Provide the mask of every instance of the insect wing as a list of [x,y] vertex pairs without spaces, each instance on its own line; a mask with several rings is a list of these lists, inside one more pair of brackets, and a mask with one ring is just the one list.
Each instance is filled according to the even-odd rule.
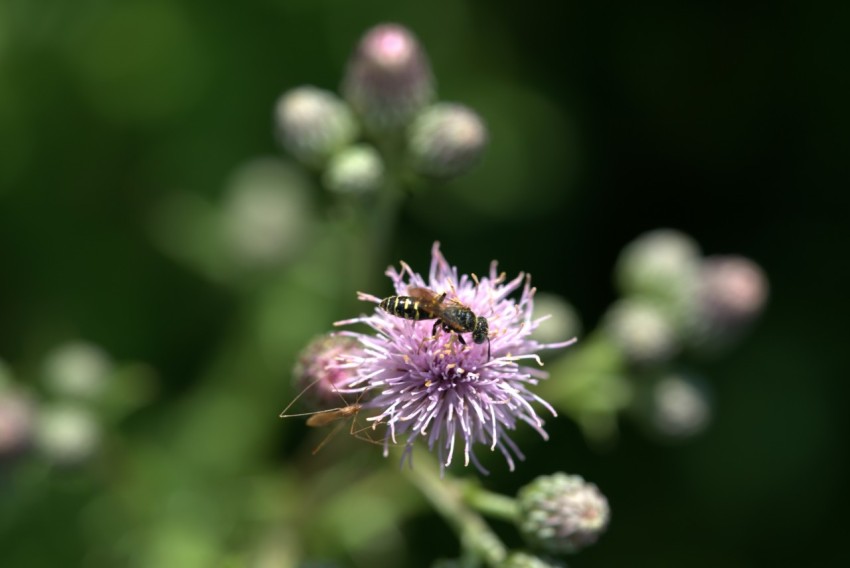
[[413,287],[408,290],[408,296],[420,302],[419,309],[430,316],[438,318],[441,317],[445,310],[443,302],[444,294],[438,294],[430,289],[419,287]]
[[314,427],[321,427],[356,414],[360,410],[361,406],[360,404],[353,404],[345,407],[319,412],[310,416],[306,422],[307,426]]

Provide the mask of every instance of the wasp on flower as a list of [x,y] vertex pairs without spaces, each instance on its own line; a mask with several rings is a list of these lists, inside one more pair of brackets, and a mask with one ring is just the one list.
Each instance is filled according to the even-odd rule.
[[473,342],[479,344],[488,341],[488,360],[490,359],[489,326],[487,319],[475,315],[472,310],[455,299],[445,303],[446,292],[439,294],[425,288],[413,287],[408,290],[409,296],[393,296],[386,298],[380,302],[380,308],[387,312],[399,317],[416,321],[423,319],[436,319],[431,334],[436,337],[437,330],[441,328],[446,332],[457,332],[457,337],[461,344],[466,345],[461,334],[467,332],[472,332]]
[[[335,325],[367,324],[375,334],[344,330],[339,334],[358,340],[363,351],[340,355],[340,362],[354,372],[346,387],[349,392],[367,391],[371,398],[364,404],[374,413],[368,420],[385,424],[384,453],[401,438],[406,447],[402,460],[409,459],[415,439],[423,438],[430,449],[436,451],[443,467],[451,464],[457,446],[462,446],[465,466],[472,462],[482,473],[487,473],[472,451],[476,443],[502,452],[511,470],[515,467],[514,459],[524,459],[522,452],[506,432],[515,430],[518,422],[525,422],[547,440],[544,423],[533,406],[539,404],[555,417],[555,409],[529,389],[548,376],[541,369],[523,364],[528,361],[541,365],[538,351],[566,347],[576,340],[544,344],[529,337],[544,318],[531,318],[535,291],[524,273],[509,281],[493,261],[488,275],[481,278],[463,274],[449,264],[435,242],[427,281],[402,261],[400,270],[390,266],[386,273],[393,282],[396,297],[383,298],[359,292],[359,299],[377,304],[372,314],[338,322]],[[466,344],[460,334],[472,332],[473,345]],[[421,324],[420,319],[437,319],[433,326]],[[486,357],[478,346],[488,341]],[[518,300],[509,296],[520,289]],[[449,333],[435,335],[439,327]]]

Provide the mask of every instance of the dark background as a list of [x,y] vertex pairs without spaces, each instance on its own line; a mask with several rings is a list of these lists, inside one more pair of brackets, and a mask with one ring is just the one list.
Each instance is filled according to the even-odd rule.
[[[271,108],[281,91],[305,83],[335,90],[350,49],[369,26],[393,20],[411,27],[429,52],[442,97],[478,108],[490,127],[492,147],[473,175],[407,202],[387,262],[400,258],[424,268],[431,241],[439,238],[450,261],[473,270],[496,258],[509,273],[529,270],[539,288],[566,295],[591,329],[614,296],[611,268],[621,248],[642,231],[673,226],[693,236],[707,253],[740,253],[757,261],[770,277],[771,301],[755,332],[725,359],[705,365],[716,391],[716,418],[711,430],[685,446],[660,446],[646,439],[626,420],[617,447],[601,453],[587,447],[574,425],[560,420],[551,432],[569,455],[554,457],[542,442],[526,441],[530,461],[549,459],[598,483],[611,502],[614,522],[599,544],[574,559],[574,565],[711,566],[834,565],[848,556],[842,542],[847,501],[845,319],[839,312],[845,242],[850,114],[847,63],[850,3],[629,3],[433,2],[80,2],[2,0],[0,15],[0,357],[17,368],[30,368],[52,343],[78,336],[100,344],[117,359],[142,359],[158,370],[162,383],[158,406],[190,396],[237,300],[164,255],[152,243],[148,219],[161,198],[179,188],[216,198],[228,173],[247,159],[279,152],[271,134]],[[404,527],[414,553],[452,555],[456,545],[440,520],[428,517]],[[509,476],[498,474],[487,482],[508,491],[550,467],[539,461]],[[158,413],[149,410],[131,424],[142,432]],[[43,531],[63,530],[45,521]]]

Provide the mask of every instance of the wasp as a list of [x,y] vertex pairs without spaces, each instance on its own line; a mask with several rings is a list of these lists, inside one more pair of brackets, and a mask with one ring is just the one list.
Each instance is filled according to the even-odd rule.
[[446,292],[439,294],[427,288],[415,287],[408,289],[408,296],[391,296],[384,299],[380,302],[381,309],[397,317],[416,321],[421,320],[436,319],[431,333],[435,336],[439,328],[446,332],[455,332],[461,344],[467,345],[461,334],[471,332],[474,344],[488,343],[488,361],[490,357],[489,325],[486,318],[475,315],[470,308],[455,299],[445,302]]

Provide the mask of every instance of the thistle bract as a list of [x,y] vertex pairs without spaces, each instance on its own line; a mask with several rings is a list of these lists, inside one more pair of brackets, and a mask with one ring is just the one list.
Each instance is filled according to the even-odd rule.
[[[462,452],[465,466],[472,462],[480,471],[487,473],[473,452],[473,445],[480,444],[501,452],[512,470],[523,454],[507,433],[517,427],[518,422],[526,422],[546,440],[547,434],[533,404],[540,405],[554,416],[552,407],[528,389],[547,376],[540,369],[523,364],[529,362],[541,365],[537,351],[565,347],[575,340],[544,344],[529,337],[540,321],[532,318],[534,290],[523,273],[508,281],[493,261],[488,275],[479,279],[463,274],[449,264],[435,242],[427,281],[403,262],[400,271],[391,266],[386,273],[392,281],[395,294],[404,295],[412,288],[428,288],[439,294],[446,293],[445,302],[459,302],[489,321],[489,342],[475,344],[468,333],[464,346],[453,333],[438,330],[432,337],[433,319],[414,321],[395,316],[376,307],[372,314],[336,323],[340,325],[359,323],[367,324],[376,333],[341,332],[359,340],[366,350],[363,355],[345,357],[344,365],[357,369],[357,378],[348,385],[351,392],[368,391],[366,407],[371,411],[370,421],[386,424],[385,456],[391,444],[406,444],[402,460],[409,459],[412,445],[417,438],[423,438],[430,449],[436,451],[443,467],[451,464],[456,452]],[[380,304],[381,297],[360,293],[360,299]],[[508,298],[514,291],[519,291],[519,299]],[[492,355],[488,360],[488,343]]]

